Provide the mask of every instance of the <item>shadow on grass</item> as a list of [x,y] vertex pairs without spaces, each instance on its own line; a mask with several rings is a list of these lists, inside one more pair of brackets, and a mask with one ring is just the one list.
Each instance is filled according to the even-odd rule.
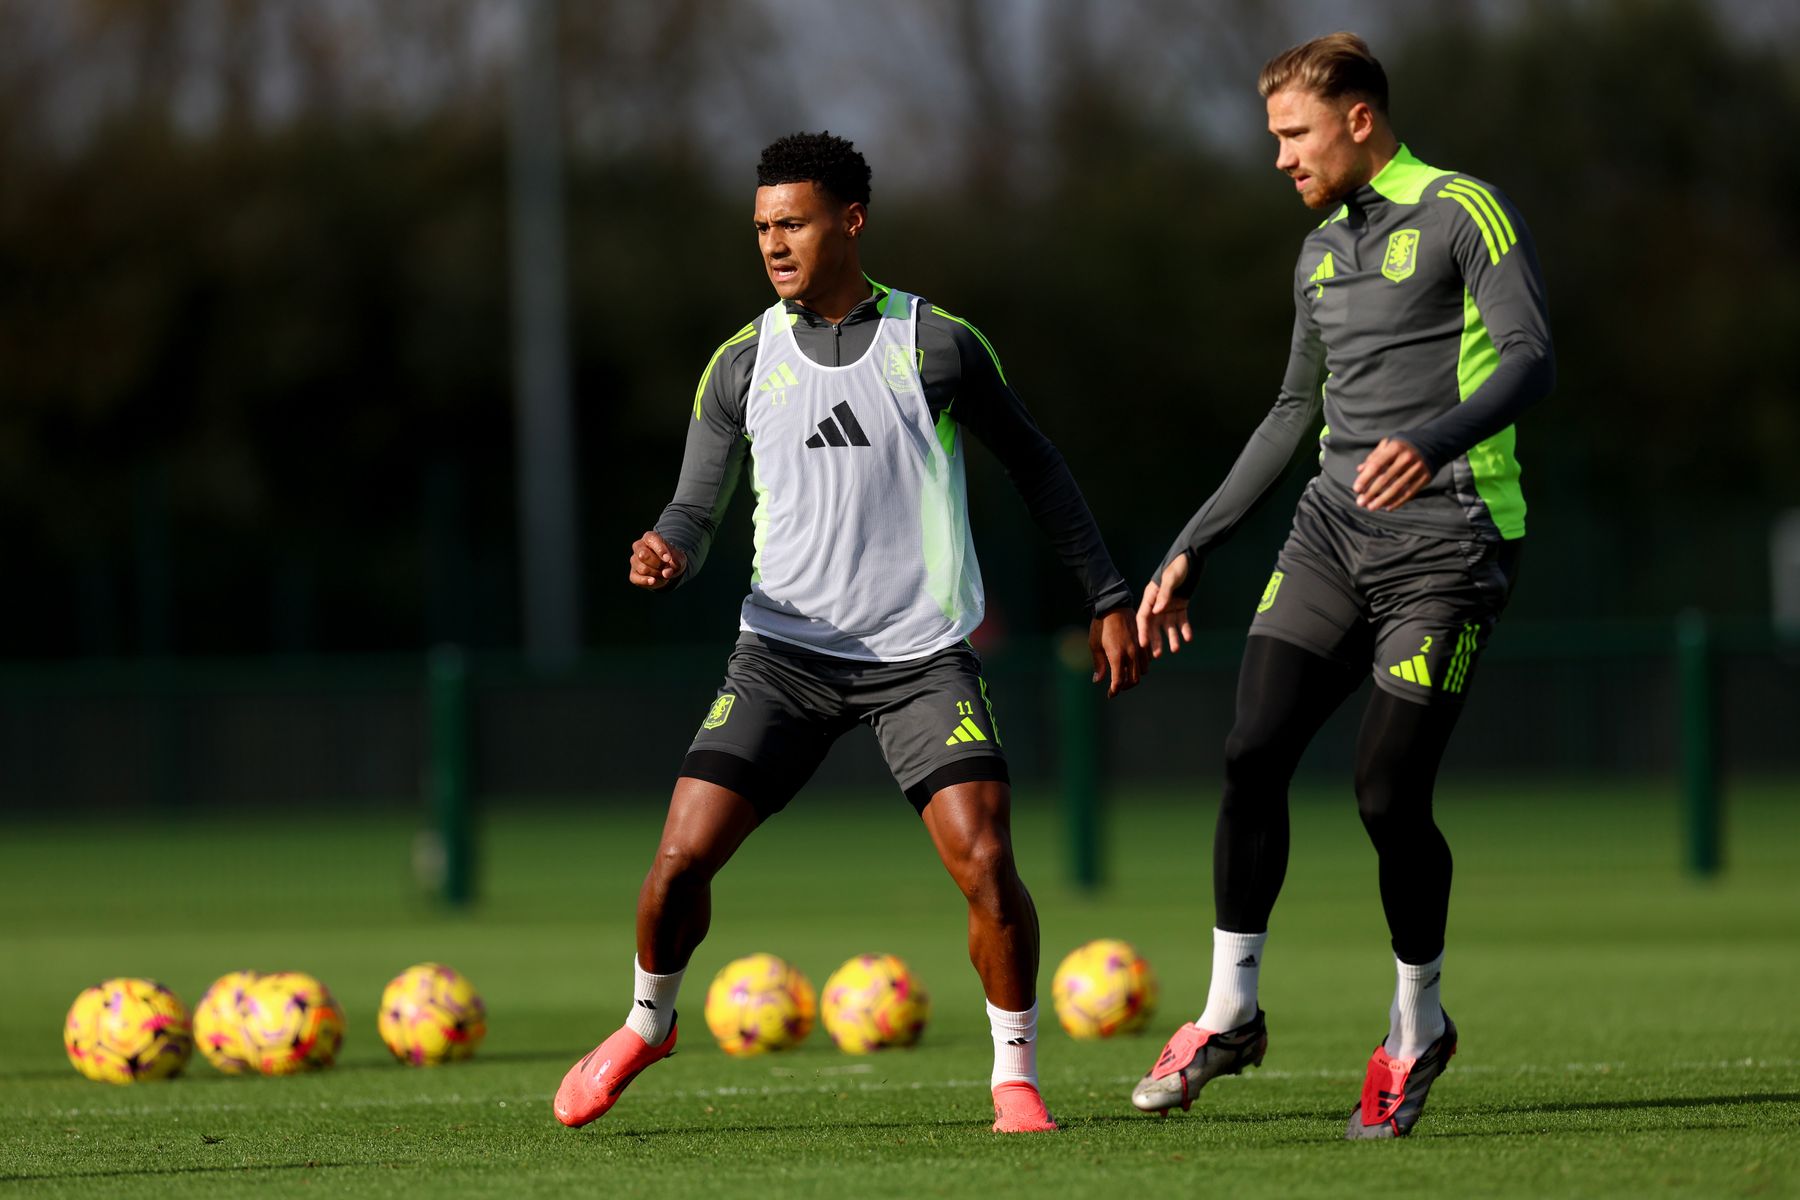
[[63,1067],[7,1071],[0,1074],[0,1084],[19,1082],[68,1081],[79,1077],[70,1067]]
[[[990,1132],[991,1118],[975,1120],[960,1119],[899,1121],[837,1120],[812,1120],[790,1123],[730,1124],[707,1124],[698,1121],[688,1124],[647,1129],[595,1129],[598,1136],[645,1141],[668,1137],[686,1137],[698,1134],[759,1136],[795,1132],[801,1129],[815,1130],[876,1131],[909,1130],[921,1132]],[[1064,1133],[1073,1133],[1092,1128],[1108,1128],[1134,1125],[1175,1130],[1184,1122],[1182,1118],[1161,1119],[1144,1114],[1122,1113],[1059,1118]],[[1274,1124],[1300,1121],[1316,1123],[1324,1119],[1317,1108],[1284,1112],[1264,1112],[1244,1114],[1208,1114],[1204,1119],[1207,1127]],[[1341,1119],[1329,1118],[1341,1127]]]
[[[434,1072],[465,1069],[471,1065],[502,1064],[557,1063],[565,1065],[579,1057],[581,1053],[556,1050],[483,1053],[470,1060],[428,1068]],[[68,1067],[50,1067],[0,1072],[0,1083],[71,1082],[81,1077]],[[179,1083],[184,1086],[199,1084],[224,1084],[258,1077],[254,1072],[232,1076],[203,1066],[197,1070],[191,1065],[173,1080],[155,1082]],[[391,1058],[338,1063],[327,1069],[333,1073],[390,1072],[407,1068]],[[317,1072],[301,1072],[303,1076]]]
[[[1301,1124],[1303,1142],[1343,1140],[1341,1115],[1314,1108],[1237,1113],[1209,1110],[1203,1118],[1181,1113],[1162,1118],[1136,1113],[1098,1114],[1060,1119],[1064,1133],[1139,1126],[1167,1129],[1175,1137],[1188,1121],[1203,1120],[1208,1129]],[[1800,1093],[1749,1093],[1723,1096],[1650,1098],[1513,1106],[1481,1111],[1481,1115],[1516,1115],[1720,1107],[1800,1103]],[[685,1137],[700,1134],[758,1136],[794,1132],[795,1124],[711,1124],[697,1123],[651,1129],[624,1129],[596,1131],[602,1136],[646,1142],[668,1137]],[[903,1121],[878,1122],[849,1119],[805,1122],[807,1128],[853,1131],[986,1132],[987,1120]],[[1429,1129],[1432,1138],[1471,1138],[1518,1136],[1523,1131],[1503,1130],[1468,1131]],[[1732,1124],[1688,1125],[1682,1128],[1738,1128]]]
[[272,1171],[351,1168],[387,1168],[419,1165],[411,1160],[393,1160],[378,1162],[327,1162],[308,1160],[299,1162],[259,1164],[229,1164],[180,1167],[60,1171],[32,1174],[0,1174],[0,1183],[39,1182],[68,1179],[91,1179],[204,1175],[233,1172],[247,1174]]
[[457,1072],[489,1064],[556,1063],[565,1068],[580,1057],[585,1051],[544,1050],[538,1051],[521,1050],[508,1052],[478,1053],[470,1059],[441,1064],[427,1068],[412,1068],[391,1058],[377,1059],[335,1064],[330,1070],[337,1072],[351,1072],[409,1070],[425,1070],[434,1073]]
[[1800,1092],[1781,1093],[1751,1093],[1731,1095],[1672,1097],[1542,1103],[1502,1107],[1490,1111],[1505,1114],[1565,1113],[1618,1110],[1671,1109],[1789,1103],[1800,1103]]
[[1654,1122],[1609,1125],[1547,1126],[1521,1129],[1449,1130],[1435,1129],[1414,1134],[1409,1140],[1426,1142],[1466,1140],[1475,1141],[1530,1138],[1539,1139],[1558,1136],[1583,1137],[1616,1137],[1624,1135],[1647,1135],[1665,1137],[1681,1134],[1712,1133],[1745,1133],[1749,1127],[1741,1122],[1714,1121],[1708,1122],[1685,1121],[1680,1123]]
[[1314,1121],[1326,1118],[1335,1119],[1332,1114],[1315,1107],[1302,1110],[1235,1112],[1210,1109],[1203,1113],[1170,1113],[1166,1118],[1144,1113],[1109,1113],[1069,1118],[1064,1124],[1065,1129],[1089,1125],[1123,1125],[1140,1124],[1150,1127],[1178,1128],[1185,1123],[1202,1123],[1207,1126],[1273,1124],[1295,1121]]

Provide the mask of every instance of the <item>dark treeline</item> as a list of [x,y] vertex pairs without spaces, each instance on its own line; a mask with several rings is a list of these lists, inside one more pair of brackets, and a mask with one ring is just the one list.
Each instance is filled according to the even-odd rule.
[[[65,146],[26,137],[31,98],[0,89],[0,523],[9,569],[0,597],[0,657],[406,650],[449,638],[492,649],[517,644],[504,106],[492,88],[472,102],[405,114],[332,111],[276,123],[223,121],[198,134],[154,115],[116,114]],[[1785,353],[1800,326],[1800,245],[1791,232],[1800,186],[1800,89],[1793,56],[1732,40],[1694,3],[1549,5],[1501,25],[1452,17],[1377,45],[1394,77],[1396,126],[1423,159],[1489,178],[1509,193],[1534,227],[1549,280],[1560,359],[1559,391],[1521,430],[1534,534],[1517,616],[1656,617],[1696,603],[1735,613],[1764,610],[1769,520],[1800,500],[1800,410]],[[981,324],[1038,419],[1066,451],[1128,574],[1140,579],[1229,463],[1274,394],[1292,321],[1288,271],[1309,221],[1258,147],[1251,162],[1235,133],[1212,140],[1097,58],[1072,63],[1035,116],[1032,163],[1005,166],[1004,147],[948,152],[934,186],[883,190],[883,152],[868,138],[877,184],[866,262],[877,277],[933,297]],[[696,380],[714,346],[769,302],[748,230],[755,139],[727,172],[679,140],[572,153],[567,165],[571,323],[589,645],[655,636],[724,637],[748,568],[747,494],[700,581],[655,602],[623,586],[625,548],[668,498]],[[978,453],[971,473],[978,541],[997,614],[1011,630],[1047,630],[1075,617],[1076,596],[989,457]],[[1206,624],[1240,624],[1254,601],[1286,520],[1279,499],[1211,566],[1198,611]]]

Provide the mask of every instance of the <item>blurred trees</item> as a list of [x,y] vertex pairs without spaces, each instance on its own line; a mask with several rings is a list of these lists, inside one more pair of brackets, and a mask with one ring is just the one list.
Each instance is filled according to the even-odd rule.
[[1553,552],[1561,584],[1552,611],[1661,613],[1695,602],[1729,610],[1767,612],[1767,541],[1772,513],[1800,503],[1800,389],[1783,350],[1800,326],[1800,291],[1788,284],[1800,262],[1792,229],[1800,180],[1800,143],[1782,133],[1800,118],[1800,66],[1792,39],[1759,44],[1730,40],[1709,8],[1677,0],[1621,1],[1570,10],[1535,4],[1530,20],[1493,31],[1466,24],[1444,28],[1405,46],[1406,84],[1395,116],[1427,158],[1495,179],[1530,219],[1545,266],[1559,351],[1559,393],[1530,423],[1521,444],[1535,531],[1557,535],[1527,573]]
[[[502,106],[508,6],[90,1],[0,8],[0,523],[13,585],[0,592],[0,655],[409,649],[443,637],[507,647],[515,633]],[[1292,319],[1287,272],[1310,220],[1274,178],[1252,84],[1263,56],[1314,31],[1270,5],[1188,6],[1169,0],[1036,6],[937,0],[896,11],[821,9],[800,29],[782,5],[618,2],[567,8],[571,314],[592,639],[726,636],[747,568],[747,537],[727,537],[696,586],[654,604],[619,585],[619,559],[671,490],[695,378],[715,345],[768,302],[745,220],[756,149],[775,134],[824,125],[857,138],[876,169],[871,273],[942,301],[989,333],[1021,393],[1069,456],[1127,574],[1140,579],[1233,457],[1274,393]],[[1534,532],[1520,615],[1657,615],[1693,602],[1760,611],[1767,515],[1800,500],[1800,409],[1782,349],[1800,321],[1791,217],[1800,185],[1800,89],[1792,53],[1731,38],[1711,9],[1680,0],[1534,7],[1499,21],[1450,5],[1428,24],[1371,35],[1393,78],[1396,125],[1422,158],[1489,178],[1512,195],[1536,232],[1550,284],[1562,383],[1521,435]],[[989,590],[1015,630],[1066,622],[1077,599],[989,460],[971,476]],[[1210,569],[1201,619],[1237,624],[1273,556],[1287,513],[1274,505]]]

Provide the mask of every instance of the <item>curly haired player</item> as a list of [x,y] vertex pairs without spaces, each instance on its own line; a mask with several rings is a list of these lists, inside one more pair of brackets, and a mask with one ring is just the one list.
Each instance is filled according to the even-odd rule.
[[556,1117],[574,1127],[603,1115],[637,1074],[669,1053],[676,1041],[675,1000],[686,965],[709,926],[711,881],[749,834],[796,795],[838,737],[859,723],[872,727],[892,772],[968,903],[969,954],[984,986],[995,1052],[991,1084],[997,1133],[1055,1130],[1036,1084],[1036,980],[1039,953],[1037,915],[1011,854],[1009,777],[979,660],[965,639],[983,617],[983,589],[965,509],[965,433],[973,433],[995,453],[1088,597],[1094,678],[1115,694],[1134,685],[1148,660],[1133,631],[1131,596],[1063,459],[1014,395],[987,340],[968,322],[919,297],[869,281],[858,256],[868,222],[870,168],[848,141],[823,133],[783,137],[762,153],[753,217],[760,252],[779,300],[715,351],[696,392],[676,497],[631,550],[629,582],[648,591],[673,587],[697,574],[746,459],[756,495],[754,572],[723,683],[680,769],[661,841],[639,898],[633,1004],[625,1025],[569,1070],[554,1101]]

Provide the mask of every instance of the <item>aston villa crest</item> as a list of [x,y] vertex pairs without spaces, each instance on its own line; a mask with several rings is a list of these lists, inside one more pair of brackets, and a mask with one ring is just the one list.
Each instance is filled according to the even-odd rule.
[[1285,576],[1284,572],[1277,570],[1272,573],[1261,599],[1256,609],[1258,614],[1268,611],[1273,605]]
[[1416,229],[1398,230],[1390,235],[1381,270],[1384,276],[1394,282],[1401,282],[1413,274],[1415,269],[1420,232]]
[[726,723],[730,715],[735,699],[735,694],[726,693],[718,697],[712,705],[703,723],[702,729],[710,730],[718,728]]
[[909,356],[906,346],[890,345],[887,349],[884,371],[886,385],[895,393],[909,393],[915,390],[915,372],[909,360]]

